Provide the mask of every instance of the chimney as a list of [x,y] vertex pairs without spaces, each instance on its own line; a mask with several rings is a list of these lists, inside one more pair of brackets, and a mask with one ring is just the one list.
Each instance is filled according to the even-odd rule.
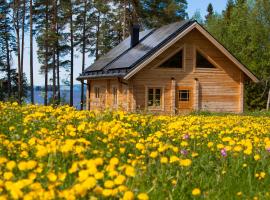
[[131,48],[135,46],[139,43],[139,38],[140,26],[137,24],[133,25],[132,24],[131,31]]

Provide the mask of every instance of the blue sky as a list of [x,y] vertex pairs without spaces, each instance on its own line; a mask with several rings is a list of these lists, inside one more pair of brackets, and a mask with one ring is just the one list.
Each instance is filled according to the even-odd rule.
[[[187,0],[188,4],[188,7],[187,11],[190,18],[191,18],[196,11],[200,11],[202,17],[206,16],[206,10],[209,3],[212,3],[215,11],[219,13],[221,13],[221,11],[225,9],[227,0]],[[36,57],[34,59],[34,65],[35,63],[34,70],[34,84],[37,85],[44,85],[44,76],[39,74],[39,70],[40,66]],[[75,80],[78,76],[81,71],[81,57],[79,53],[76,53],[74,60],[74,84],[78,84],[79,82]],[[30,55],[29,48],[26,44],[25,50],[25,54],[24,56],[25,60],[24,64],[25,68],[25,72],[27,76],[28,82],[29,80],[29,59]],[[92,63],[92,59],[88,57],[86,63],[86,67],[90,65]],[[68,77],[68,73],[67,75],[63,70],[61,77]],[[34,52],[37,49],[36,44],[34,46]],[[13,59],[14,63],[15,61],[14,66],[16,65],[16,58]],[[26,43],[30,43],[27,40]]]

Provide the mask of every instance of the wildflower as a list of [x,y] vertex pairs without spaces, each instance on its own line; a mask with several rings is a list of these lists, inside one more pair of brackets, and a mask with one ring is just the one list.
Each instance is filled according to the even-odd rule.
[[114,183],[114,182],[110,180],[106,180],[108,181],[105,181],[104,186],[106,188],[113,188],[115,184]]
[[187,167],[191,165],[192,161],[189,159],[181,159],[180,162],[180,166],[182,166]]
[[208,145],[208,149],[209,148],[213,147],[214,143],[212,142],[208,142],[207,147]]
[[188,138],[189,140],[190,136],[189,134],[185,134],[183,137],[183,139],[187,140]]
[[161,157],[160,162],[164,164],[168,163],[168,158],[166,157]]
[[179,152],[183,155],[187,155],[188,153],[188,151],[186,150],[182,150]]
[[9,161],[8,163],[7,161],[6,168],[11,171],[12,171],[15,166],[16,166],[16,162],[14,161]]
[[221,151],[221,155],[224,157],[228,156],[227,155],[227,153],[226,149],[222,149]]
[[148,200],[149,198],[147,194],[145,193],[141,193],[136,197],[140,200]]
[[199,196],[201,194],[201,190],[198,188],[196,188],[192,190],[192,195],[195,196]]
[[102,191],[102,195],[105,197],[108,197],[112,195],[112,189],[105,189]]
[[174,163],[179,161],[179,158],[176,156],[171,156],[170,159],[170,163]]
[[133,177],[135,177],[135,169],[132,167],[131,166],[127,166],[125,170],[125,174],[128,176]]
[[49,180],[49,181],[54,182],[57,180],[57,176],[53,173],[52,172],[48,174],[47,177]]
[[120,185],[123,184],[126,179],[126,177],[122,175],[119,175],[115,178],[114,182],[116,185]]
[[237,195],[238,196],[242,196],[242,192],[237,192],[236,196]]
[[4,174],[4,178],[5,180],[9,180],[13,177],[13,173],[11,172],[5,172]]
[[156,158],[158,156],[158,152],[156,151],[152,152],[150,154],[151,159],[152,158]]
[[103,179],[104,175],[102,172],[98,172],[94,175],[97,180]]
[[111,158],[110,163],[112,165],[118,165],[119,161],[119,159],[115,157],[113,158]]
[[127,191],[124,193],[123,200],[133,200],[134,199],[134,195],[133,192],[129,191]]
[[256,154],[254,157],[255,162],[256,161],[260,160],[260,155]]

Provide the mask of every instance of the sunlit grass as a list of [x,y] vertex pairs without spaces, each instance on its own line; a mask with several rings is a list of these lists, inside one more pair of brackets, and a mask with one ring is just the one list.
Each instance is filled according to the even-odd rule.
[[270,186],[270,170],[269,166],[270,146],[270,121],[266,114],[262,116],[258,114],[233,115],[193,114],[189,116],[159,116],[124,113],[120,111],[116,112],[96,112],[78,111],[69,107],[61,107],[57,108],[31,105],[21,107],[15,104],[0,103],[0,199],[90,199],[117,198],[130,199],[255,199],[269,199]]

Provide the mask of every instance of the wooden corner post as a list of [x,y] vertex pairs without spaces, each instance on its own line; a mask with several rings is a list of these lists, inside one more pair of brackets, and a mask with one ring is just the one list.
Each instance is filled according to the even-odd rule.
[[171,112],[173,115],[176,114],[176,82],[175,78],[171,78]]
[[199,91],[200,93],[199,88],[199,81],[196,77],[194,80],[194,109],[195,111],[199,111]]
[[244,81],[243,72],[240,72],[240,95],[239,108],[239,112],[242,113],[244,112]]

